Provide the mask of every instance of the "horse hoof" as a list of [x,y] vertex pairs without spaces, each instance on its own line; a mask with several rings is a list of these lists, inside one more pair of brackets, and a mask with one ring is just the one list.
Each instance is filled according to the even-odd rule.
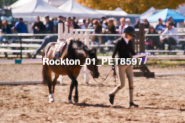
[[73,103],[72,100],[69,100],[68,103],[71,104]]
[[47,97],[49,97],[49,103],[55,102],[54,101],[54,99],[52,94],[51,94]]
[[74,102],[77,103],[78,101],[78,97],[74,96]]

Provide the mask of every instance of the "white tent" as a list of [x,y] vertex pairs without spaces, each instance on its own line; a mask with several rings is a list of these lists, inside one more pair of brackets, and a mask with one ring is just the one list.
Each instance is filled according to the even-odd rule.
[[62,5],[69,0],[49,0],[48,4],[49,2],[49,4],[54,6],[57,7],[61,6]]
[[67,15],[69,16],[82,17],[86,17],[99,18],[105,15],[100,13],[99,13],[95,11],[92,9],[86,7],[73,0],[68,0],[68,1],[59,7],[58,8],[62,11],[66,11],[72,15]]
[[114,11],[123,11],[121,8],[117,7]]
[[23,17],[28,16],[26,17],[30,16],[28,17],[33,16],[43,16],[48,15],[54,17],[58,17],[56,16],[63,15],[63,16],[67,15],[67,13],[63,11],[63,12],[61,11],[57,8],[48,4],[42,0],[30,0],[32,1],[18,8],[12,9],[12,13],[14,17]]
[[[9,6],[7,7],[12,9],[14,8],[17,8],[26,4],[32,1],[33,0],[19,0]],[[45,0],[43,1],[48,2],[48,0]]]
[[104,14],[108,16],[123,16],[127,15],[127,13],[121,9],[119,8],[114,9],[116,10],[95,10],[98,12]]
[[141,20],[146,19],[151,16],[156,12],[156,9],[153,7],[152,7],[145,12],[140,15],[140,19],[143,19]]

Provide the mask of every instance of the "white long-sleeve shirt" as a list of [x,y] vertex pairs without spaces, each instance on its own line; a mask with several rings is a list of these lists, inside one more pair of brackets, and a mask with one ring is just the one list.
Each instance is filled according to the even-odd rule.
[[167,38],[171,37],[175,39],[178,44],[178,35],[169,35],[172,34],[177,34],[177,29],[176,31],[175,27],[172,27],[171,31],[170,29],[169,31],[167,27],[162,34],[160,36],[161,40],[163,38]]

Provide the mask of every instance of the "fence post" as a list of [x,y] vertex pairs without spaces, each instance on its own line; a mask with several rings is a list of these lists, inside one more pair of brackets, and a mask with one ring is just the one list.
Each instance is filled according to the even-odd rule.
[[64,32],[63,28],[63,24],[61,23],[59,23],[58,26],[58,38],[57,42],[61,41],[62,37],[62,33]]
[[22,61],[22,37],[20,35],[20,58]]
[[[64,24],[60,23],[58,25],[58,38],[57,42],[60,42],[61,41],[63,37],[62,37],[64,32],[63,28],[64,30],[63,25]],[[61,83],[59,84],[63,84],[63,77],[64,76],[60,75],[57,80]]]
[[[87,65],[85,65],[84,68],[84,80],[88,85],[89,79],[89,75],[87,67]],[[88,48],[89,46],[89,32],[87,30],[85,33],[85,46],[86,44]]]
[[140,34],[139,40],[140,44],[139,42],[140,46],[140,52],[145,52],[145,39],[144,41],[145,37],[145,33],[144,28],[145,30],[145,26],[142,22],[142,24],[140,24],[139,29],[139,36]]

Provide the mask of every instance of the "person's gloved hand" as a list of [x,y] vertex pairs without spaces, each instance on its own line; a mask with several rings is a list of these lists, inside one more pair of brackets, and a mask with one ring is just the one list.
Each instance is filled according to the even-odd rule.
[[113,65],[112,65],[112,70],[116,71],[115,70],[115,66]]
[[113,72],[113,76],[116,76],[115,66],[113,64],[112,68]]

